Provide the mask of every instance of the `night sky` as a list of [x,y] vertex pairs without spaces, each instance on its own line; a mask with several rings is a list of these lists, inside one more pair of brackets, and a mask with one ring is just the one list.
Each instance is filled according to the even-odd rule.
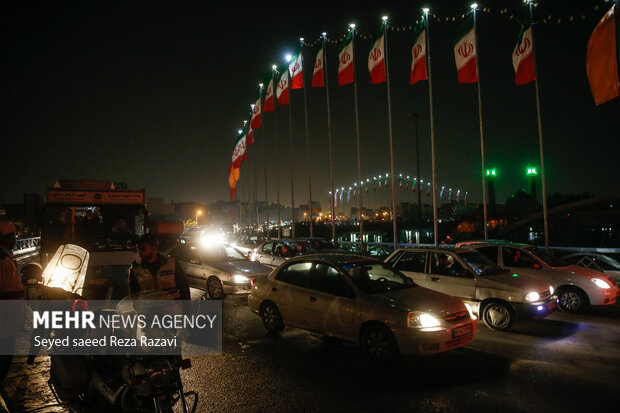
[[[4,30],[1,80],[4,118],[2,159],[3,185],[0,202],[20,202],[24,192],[42,192],[58,178],[126,181],[131,188],[146,188],[148,196],[161,196],[167,200],[211,202],[228,198],[227,171],[237,132],[258,94],[258,84],[273,63],[282,64],[285,53],[294,52],[300,35],[313,42],[323,30],[332,38],[340,38],[351,21],[357,23],[361,35],[376,34],[382,15],[388,15],[395,28],[413,25],[425,5],[442,20],[431,19],[430,28],[435,114],[438,185],[468,191],[473,202],[481,199],[479,129],[476,85],[458,85],[452,47],[454,34],[470,2],[427,1],[366,3],[354,2],[255,2],[250,5],[234,2],[3,2],[0,13]],[[600,1],[547,1],[535,10],[536,16],[553,15],[552,23],[537,25],[536,34],[548,192],[617,194],[620,114],[620,99],[595,107],[585,73],[586,46],[591,31],[610,5]],[[528,163],[539,166],[538,138],[534,85],[515,87],[511,55],[521,25],[514,19],[525,15],[521,0],[480,2],[480,7],[491,7],[491,13],[478,13],[478,37],[487,165],[498,169],[497,198],[500,203],[519,186],[525,186],[524,168]],[[421,178],[430,178],[430,137],[427,81],[408,86],[413,32],[388,31],[396,171],[415,176],[414,127],[408,113],[420,112]],[[373,41],[360,39],[356,49],[364,178],[389,171],[387,102],[385,85],[370,85],[366,57]],[[273,141],[274,114],[266,114],[241,171],[238,195],[247,200],[255,166],[259,171],[259,199],[264,199],[263,148],[268,145],[270,200],[275,200],[275,163],[281,162],[281,201],[290,204],[288,107],[279,111],[280,157]],[[350,186],[356,178],[355,133],[352,86],[336,86],[338,44],[329,44],[327,53],[332,111],[336,186]],[[329,187],[325,89],[308,89],[313,191],[325,208]],[[302,90],[292,91],[296,205],[307,201],[307,180]],[[316,48],[304,49],[306,82],[309,86]],[[399,201],[414,198],[399,191]],[[447,16],[457,16],[457,22],[445,22]],[[509,13],[499,14],[498,8],[509,7]]]

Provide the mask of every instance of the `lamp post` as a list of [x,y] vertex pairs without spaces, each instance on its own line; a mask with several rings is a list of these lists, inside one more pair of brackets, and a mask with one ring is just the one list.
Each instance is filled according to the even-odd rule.
[[202,216],[202,210],[198,209],[196,212],[196,226],[198,226],[198,218],[201,214]]

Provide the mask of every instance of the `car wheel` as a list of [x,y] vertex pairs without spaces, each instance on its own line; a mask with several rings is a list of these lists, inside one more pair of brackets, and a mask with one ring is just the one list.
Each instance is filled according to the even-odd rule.
[[557,293],[558,297],[558,306],[562,311],[570,313],[575,313],[579,312],[587,305],[588,301],[586,294],[580,289],[571,287],[566,287],[568,288],[563,288]]
[[277,307],[274,302],[267,302],[262,305],[261,314],[261,318],[263,322],[264,327],[272,334],[276,334],[280,332],[284,327],[284,325],[281,316]]
[[512,325],[515,317],[512,309],[507,304],[500,302],[491,302],[485,306],[482,312],[482,318],[486,326],[493,330],[502,331],[509,329]]
[[217,277],[213,276],[207,280],[207,289],[209,296],[213,299],[219,300],[223,298],[224,294],[222,283],[220,281]]
[[366,327],[363,331],[361,339],[361,346],[366,356],[372,359],[382,361],[389,361],[394,359],[398,354],[398,347],[393,335],[387,327],[378,324]]

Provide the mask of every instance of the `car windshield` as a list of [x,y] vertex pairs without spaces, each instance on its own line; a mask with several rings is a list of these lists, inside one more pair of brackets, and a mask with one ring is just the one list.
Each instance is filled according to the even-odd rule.
[[364,262],[348,263],[341,266],[343,270],[364,293],[381,293],[408,288],[416,287],[417,286],[412,280],[396,271],[395,271],[380,263],[368,261]]
[[484,276],[495,275],[507,272],[508,271],[498,266],[492,261],[487,257],[481,253],[476,251],[462,251],[457,253],[465,262],[477,275]]
[[570,265],[563,260],[553,255],[542,248],[533,247],[531,248],[527,248],[526,250],[533,254],[541,260],[547,264],[552,267],[564,267]]
[[201,251],[202,251],[202,257],[205,262],[232,261],[230,260],[244,260],[246,259],[242,254],[232,247],[227,245],[220,244],[216,244],[203,247]]

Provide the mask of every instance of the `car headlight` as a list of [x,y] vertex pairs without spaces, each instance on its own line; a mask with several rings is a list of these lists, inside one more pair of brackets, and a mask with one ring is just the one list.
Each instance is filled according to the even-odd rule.
[[469,313],[471,319],[476,320],[477,318],[474,314],[472,308],[468,303],[464,303]]
[[551,286],[549,286],[549,290],[551,295],[555,294],[554,293],[554,288]]
[[233,277],[234,284],[235,283],[239,283],[237,284],[245,283],[249,283],[250,281],[250,280],[247,276],[235,274]]
[[611,288],[609,284],[605,281],[601,279],[597,278],[593,278],[592,281],[593,282],[600,288],[604,289],[608,289]]
[[433,316],[427,313],[415,311],[408,313],[407,323],[408,327],[419,328],[423,328],[436,327],[440,326],[440,320]]
[[540,294],[537,292],[528,292],[525,297],[525,301],[534,302],[539,300],[540,298]]

